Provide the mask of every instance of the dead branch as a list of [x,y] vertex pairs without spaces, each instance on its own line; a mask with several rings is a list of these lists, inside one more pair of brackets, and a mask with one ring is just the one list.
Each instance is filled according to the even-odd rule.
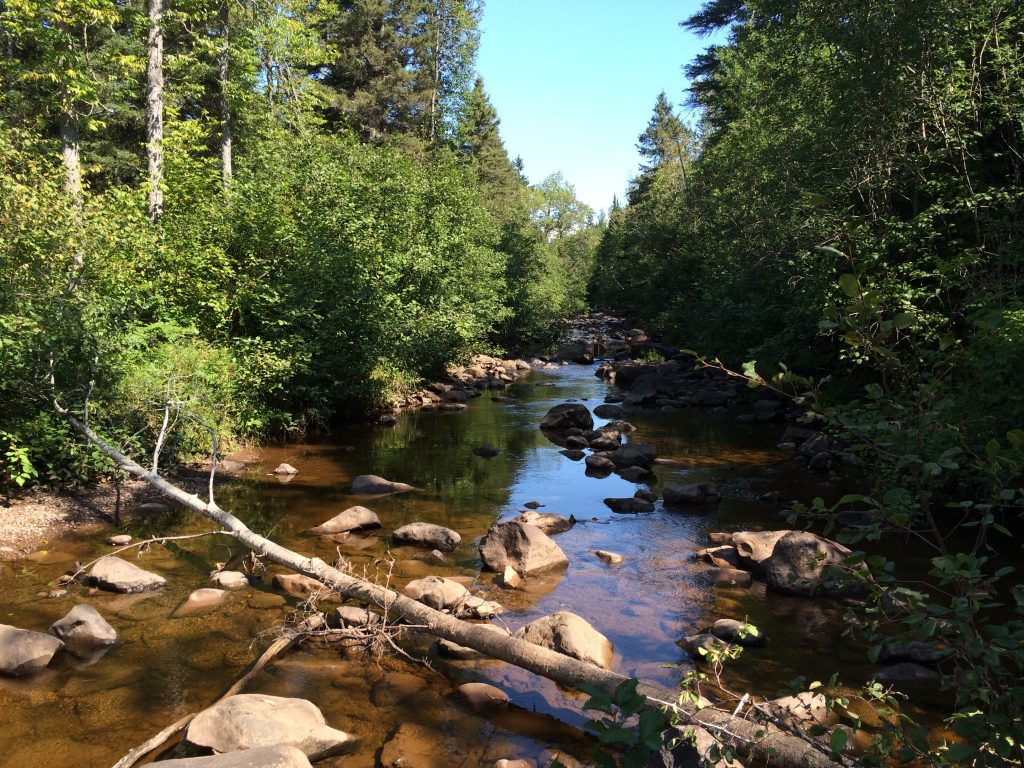
[[[342,572],[318,558],[307,558],[253,532],[233,515],[221,509],[212,501],[204,502],[195,494],[189,494],[120,452],[55,401],[57,411],[102,452],[131,474],[146,481],[168,498],[205,516],[220,525],[223,531],[254,552],[295,572],[316,579],[345,599],[351,599],[383,609],[387,618],[421,625],[431,634],[477,651],[574,689],[593,687],[612,695],[626,677],[514,637],[495,633],[443,613],[379,585]],[[835,768],[853,763],[841,757],[837,761],[819,752],[811,738],[794,736],[772,725],[732,719],[729,712],[716,709],[671,705],[688,723],[721,733],[723,739],[739,753],[780,768]],[[661,707],[675,697],[641,681],[637,691],[648,698],[651,707]]]
[[[222,695],[211,706],[239,693],[261,671],[276,657],[304,638],[303,633],[296,633],[278,639],[268,647],[244,675],[240,678]],[[135,747],[120,759],[112,768],[130,768],[147,755],[164,745],[178,733],[185,729],[199,713],[190,713],[159,732],[142,744]]]

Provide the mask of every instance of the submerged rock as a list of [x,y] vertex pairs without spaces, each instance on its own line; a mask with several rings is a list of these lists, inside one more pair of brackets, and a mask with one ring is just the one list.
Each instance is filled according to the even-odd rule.
[[524,575],[568,566],[568,559],[555,542],[537,527],[526,523],[512,521],[498,524],[492,527],[480,542],[480,554],[485,567],[493,571],[502,572],[506,566],[510,566],[519,574]]
[[462,540],[459,533],[443,526],[424,522],[415,522],[396,529],[393,534],[393,540],[396,545],[409,545],[427,547],[444,552],[451,552],[459,546]]
[[510,699],[506,693],[495,686],[480,682],[470,682],[458,686],[457,691],[475,712],[480,712],[507,704]]
[[331,591],[323,584],[315,579],[301,574],[275,574],[272,581],[273,586],[296,598],[305,599],[321,593],[327,594]]
[[605,669],[612,669],[613,647],[610,641],[581,617],[568,611],[561,611],[551,615],[540,618],[528,624],[515,633],[514,636]]
[[620,554],[603,550],[594,550],[594,554],[601,560],[610,565],[618,564],[623,562],[625,558]]
[[223,604],[228,594],[226,590],[215,588],[200,588],[192,592],[174,612],[174,616],[187,616],[207,612]]
[[399,493],[414,490],[413,486],[403,483],[388,480],[379,476],[369,474],[357,476],[353,481],[351,490],[354,495],[381,495]]
[[212,574],[209,581],[218,589],[231,590],[243,589],[249,586],[249,582],[247,577],[244,573],[236,571],[219,571]]
[[55,655],[65,645],[61,640],[51,635],[17,628],[7,625],[0,624],[0,674],[18,677],[24,677],[34,675],[46,667]]
[[94,564],[89,575],[90,582],[101,589],[122,593],[135,593],[163,587],[167,582],[163,577],[144,570],[114,555],[107,555]]
[[188,726],[185,739],[193,745],[224,753],[247,750],[267,746],[293,746],[300,750],[313,762],[344,751],[353,745],[354,739],[346,733],[328,726],[321,711],[309,701],[258,694],[237,694],[199,713]]
[[348,532],[381,527],[381,523],[376,513],[365,507],[357,505],[347,509],[316,527],[310,529],[310,533],[317,535],[334,535]]
[[472,451],[473,454],[481,458],[490,459],[498,456],[502,452],[496,447],[489,444],[485,444],[475,447]]
[[313,768],[305,754],[298,748],[286,745],[268,746],[243,751],[200,757],[166,760],[159,763],[160,768]]

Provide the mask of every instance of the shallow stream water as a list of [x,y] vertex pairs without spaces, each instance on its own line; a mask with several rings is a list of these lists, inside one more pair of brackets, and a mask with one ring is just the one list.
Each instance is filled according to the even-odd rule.
[[[630,414],[637,430],[630,439],[652,444],[677,466],[655,466],[658,481],[716,481],[723,493],[719,509],[682,513],[661,509],[646,515],[615,515],[602,503],[605,497],[632,496],[639,486],[615,476],[594,479],[542,434],[536,425],[549,407],[573,398],[595,408],[611,390],[587,365],[536,371],[509,389],[510,402],[494,402],[486,392],[461,413],[424,412],[402,415],[394,428],[354,424],[315,442],[265,447],[241,478],[220,488],[218,501],[255,530],[303,553],[350,564],[400,588],[409,580],[431,574],[471,579],[474,592],[503,603],[508,610],[496,621],[514,630],[538,616],[565,609],[581,615],[615,644],[615,670],[666,687],[675,687],[693,664],[675,642],[722,617],[749,619],[770,639],[766,648],[746,650],[728,677],[735,687],[770,696],[797,675],[823,680],[838,669],[849,684],[861,684],[870,673],[863,647],[844,637],[843,607],[831,602],[779,596],[756,584],[750,589],[712,587],[691,557],[710,531],[783,528],[782,503],[760,503],[758,496],[777,489],[782,500],[837,497],[841,490],[776,449],[782,425],[739,426],[734,411],[718,416],[695,410]],[[57,599],[37,596],[76,559],[86,563],[107,551],[105,530],[47,543],[47,554],[17,563],[0,578],[0,622],[42,631],[77,602],[91,602],[119,632],[120,643],[87,667],[64,655],[40,675],[26,680],[0,679],[0,765],[16,768],[63,768],[111,765],[129,749],[184,714],[207,706],[238,678],[299,603],[271,589],[272,566],[260,586],[230,594],[224,606],[202,616],[174,617],[174,611],[190,591],[206,585],[210,570],[240,554],[225,537],[210,537],[153,547],[134,562],[169,579],[166,589],[140,595],[91,594],[82,586]],[[330,766],[373,766],[398,726],[423,751],[417,767],[490,765],[499,758],[535,758],[552,746],[586,758],[581,697],[503,663],[432,661],[433,668],[385,657],[303,648],[279,659],[253,682],[248,691],[307,698],[320,707],[330,724],[360,738],[356,751],[321,763]],[[562,576],[531,580],[521,593],[496,587],[494,574],[480,572],[476,542],[495,521],[515,517],[529,500],[545,505],[540,511],[575,516],[580,524],[555,538],[571,562]],[[389,547],[390,531],[413,520],[437,523],[460,531],[464,543],[441,565],[427,563],[425,550]],[[373,508],[384,523],[380,536],[339,543],[304,532],[357,502]],[[511,707],[476,716],[452,691],[468,679],[490,682],[510,693]],[[137,537],[209,530],[211,524],[188,513],[173,512],[158,518],[133,520],[124,527]],[[349,496],[351,479],[368,472],[415,485],[418,491],[370,500]],[[300,470],[288,483],[267,473],[284,460]],[[592,554],[595,548],[621,553],[626,561],[610,567]],[[502,450],[495,459],[478,458],[471,449],[487,442]]]

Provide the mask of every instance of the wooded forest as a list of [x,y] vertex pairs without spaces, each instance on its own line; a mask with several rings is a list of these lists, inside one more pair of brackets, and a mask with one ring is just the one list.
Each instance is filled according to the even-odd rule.
[[949,726],[961,740],[938,750],[915,723],[901,722],[863,760],[921,760],[934,765],[1020,765],[1024,759],[1024,585],[1021,578],[1024,489],[1024,395],[1013,378],[1024,364],[1024,6],[1017,0],[709,0],[681,25],[720,41],[685,66],[689,104],[661,93],[637,138],[643,164],[605,218],[589,208],[560,173],[532,186],[499,137],[500,120],[476,67],[483,0],[0,0],[0,484],[6,494],[35,486],[70,488],[96,482],[116,469],[52,408],[54,396],[81,405],[126,454],[151,452],[163,415],[153,402],[187,402],[197,419],[176,431],[170,451],[182,462],[208,450],[205,423],[216,422],[227,444],[294,439],[385,410],[396,398],[476,354],[544,354],[559,340],[567,320],[592,308],[620,309],[663,343],[790,397],[825,423],[870,487],[833,505],[818,498],[794,506],[794,518],[833,532],[835,513],[855,508],[871,522],[836,537],[855,550],[893,536],[924,548],[930,586],[899,581],[882,555],[867,556],[878,598],[858,620],[868,632],[942,644],[950,656],[942,676],[957,700]]

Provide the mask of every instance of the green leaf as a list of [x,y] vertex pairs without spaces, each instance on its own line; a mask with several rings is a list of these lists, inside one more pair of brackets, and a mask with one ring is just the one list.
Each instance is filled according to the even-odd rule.
[[830,747],[834,755],[840,755],[847,744],[848,739],[848,735],[845,730],[838,728],[832,732],[830,739]]
[[847,273],[840,276],[839,281],[839,287],[845,294],[851,298],[856,298],[861,294],[859,282],[857,276],[851,273]]

